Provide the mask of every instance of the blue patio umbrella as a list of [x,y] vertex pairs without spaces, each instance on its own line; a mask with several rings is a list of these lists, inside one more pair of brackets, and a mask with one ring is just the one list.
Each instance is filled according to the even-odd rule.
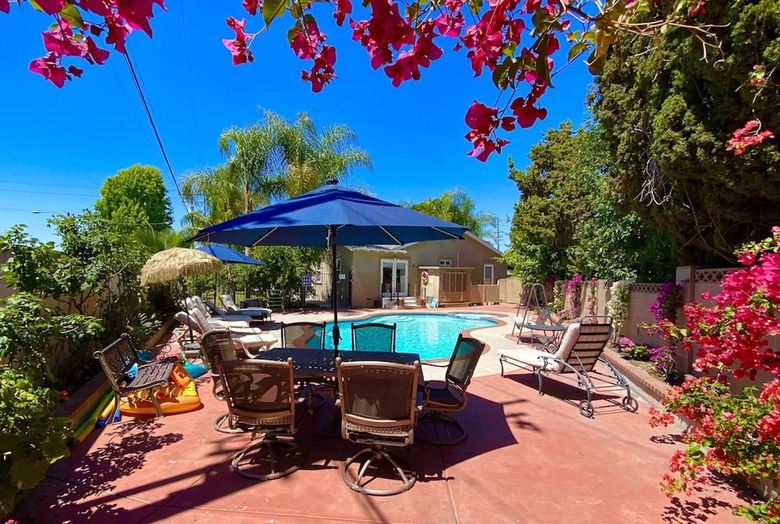
[[248,264],[253,265],[265,265],[262,261],[257,260],[245,254],[221,244],[212,244],[210,245],[202,246],[195,248],[213,256],[221,261],[229,264],[232,263]]
[[462,239],[468,228],[427,215],[339,186],[336,181],[329,181],[323,186],[315,190],[201,230],[191,240],[202,242],[221,242],[242,246],[273,245],[327,247],[331,249],[332,263],[332,285],[334,322],[333,335],[335,353],[337,357],[340,337],[336,293],[338,278],[336,270],[336,245],[401,245],[412,242],[448,239]]

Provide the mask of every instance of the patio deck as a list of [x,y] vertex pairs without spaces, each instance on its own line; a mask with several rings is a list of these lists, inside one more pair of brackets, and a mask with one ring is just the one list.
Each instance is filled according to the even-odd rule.
[[[233,522],[412,522],[467,523],[497,522],[550,523],[575,522],[621,523],[748,522],[730,512],[751,493],[717,479],[705,489],[671,500],[665,497],[658,486],[673,450],[680,446],[669,432],[648,427],[647,403],[641,401],[638,414],[627,413],[609,403],[603,395],[595,395],[596,419],[586,419],[566,399],[581,399],[581,392],[554,380],[545,381],[546,396],[537,395],[535,376],[521,370],[503,378],[491,372],[496,348],[483,355],[482,374],[471,383],[467,410],[455,415],[469,431],[469,439],[455,447],[437,447],[417,441],[409,450],[399,452],[418,471],[419,481],[409,492],[390,497],[368,497],[353,492],[342,482],[339,468],[345,459],[362,447],[349,442],[315,435],[316,424],[328,411],[327,406],[306,418],[296,440],[308,454],[307,466],[287,477],[269,482],[252,482],[229,471],[229,458],[248,442],[248,435],[225,435],[212,430],[212,421],[226,410],[212,395],[208,377],[197,379],[204,409],[145,422],[124,416],[122,422],[93,434],[67,458],[54,464],[42,484],[26,496],[12,516],[22,522],[192,522],[221,519]],[[495,343],[515,344],[504,337],[512,328],[504,325],[488,336]]]

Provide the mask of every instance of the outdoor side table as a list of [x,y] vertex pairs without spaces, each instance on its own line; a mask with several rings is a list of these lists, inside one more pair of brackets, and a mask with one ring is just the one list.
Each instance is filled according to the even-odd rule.
[[533,332],[545,332],[544,336],[533,333],[532,336],[537,340],[531,344],[534,348],[553,353],[555,352],[560,344],[562,336],[566,328],[562,326],[546,324],[530,324],[525,326],[525,328]]

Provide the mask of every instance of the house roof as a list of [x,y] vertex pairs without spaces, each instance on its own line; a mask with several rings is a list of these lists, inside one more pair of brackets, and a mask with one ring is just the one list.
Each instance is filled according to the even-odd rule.
[[408,252],[402,248],[406,246],[380,245],[370,245],[368,246],[343,246],[347,249],[354,252],[357,251],[382,252],[390,252],[404,254]]
[[[477,236],[470,232],[466,232],[465,237],[475,240],[478,243],[492,251],[498,256],[502,256],[502,252],[501,252],[489,243]],[[407,248],[421,242],[412,242],[399,247],[403,248]]]

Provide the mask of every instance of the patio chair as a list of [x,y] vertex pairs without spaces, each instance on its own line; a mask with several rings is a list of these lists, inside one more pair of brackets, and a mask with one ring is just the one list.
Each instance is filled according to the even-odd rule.
[[391,325],[378,323],[353,324],[352,325],[352,351],[395,352],[396,340],[396,323]]
[[[287,323],[281,322],[281,347],[286,348],[305,349],[314,349],[325,350],[325,322],[301,322]],[[326,401],[322,394],[318,391],[327,391],[332,397],[334,390],[333,380],[324,380],[315,384],[309,381],[301,382],[302,385],[307,385],[312,387],[312,408],[317,409],[325,405]],[[313,403],[316,398],[317,404]]]
[[238,308],[230,294],[223,294],[219,298],[229,314],[244,314],[260,320],[269,320],[272,313],[272,309],[261,307],[256,307]]
[[[236,352],[230,331],[222,329],[215,329],[205,334],[201,339],[200,346],[201,354],[203,361],[207,367],[209,375],[212,381],[212,388],[214,396],[219,400],[224,400],[224,390],[219,369],[223,361],[233,360],[237,360]],[[234,433],[239,431],[224,427],[228,417],[228,414],[222,414],[215,419],[213,425],[216,430],[223,433]]]
[[[398,458],[387,451],[388,447],[406,447],[413,443],[416,417],[417,385],[420,368],[419,361],[411,365],[376,362],[342,362],[337,358],[337,380],[341,405],[341,430],[343,438],[369,446],[346,460],[342,468],[342,478],[350,488],[362,494],[377,495],[390,495],[400,493],[411,488],[416,481],[416,473]],[[377,475],[366,477],[372,464],[375,468],[384,461],[389,463],[395,476],[400,480],[400,485],[387,489],[374,489],[367,486]],[[353,464],[358,465],[358,472],[353,480],[348,468]]]
[[325,349],[325,322],[299,322],[289,323],[281,322],[281,333],[282,347],[287,348],[310,349]]
[[[306,456],[292,439],[295,434],[307,407],[306,391],[297,396],[293,379],[293,358],[284,362],[256,360],[235,360],[222,362],[220,368],[221,379],[224,389],[224,398],[228,407],[227,424],[230,429],[251,433],[252,441],[259,433],[264,435],[259,442],[251,443],[237,454],[230,463],[231,470],[243,477],[256,480],[271,480],[286,476],[300,468],[306,462]],[[263,470],[267,467],[268,471],[256,472],[249,468],[257,466]]]
[[564,324],[565,320],[552,313],[546,305],[538,308],[537,320],[531,321],[526,314],[514,317],[514,325],[513,330],[518,327],[520,330],[518,334],[516,343],[519,344],[523,330],[527,330],[531,332],[532,341],[533,346],[538,349],[550,352],[555,352],[559,346],[564,330]]
[[259,326],[263,321],[257,316],[236,312],[223,310],[210,300],[201,300],[207,311],[206,317],[213,320],[225,322],[243,322],[250,326],[255,327]]
[[[194,296],[191,298],[186,298],[184,302],[185,304],[185,311],[189,311],[197,309],[210,324],[214,327],[230,327],[248,329],[252,328],[254,329],[259,328],[260,322],[255,320],[248,316],[236,315],[230,315],[220,316],[215,313],[210,312],[199,297]],[[259,324],[255,327],[253,323]]]
[[[167,384],[174,366],[172,361],[147,362],[142,360],[133,344],[129,334],[123,333],[119,338],[103,349],[95,352],[93,356],[99,361],[114,393],[114,409],[108,418],[109,423],[113,423],[116,413],[120,408],[121,395],[132,392],[147,391],[155,409],[156,415],[159,418],[163,416],[159,403],[152,390],[158,386],[163,386]],[[137,367],[136,376],[127,384],[128,374],[135,365]]]
[[428,412],[419,419],[418,426],[429,425],[435,437],[430,438],[426,432],[418,429],[418,438],[427,443],[441,445],[453,445],[463,442],[467,436],[467,432],[463,426],[447,413],[462,411],[466,407],[467,401],[466,392],[480,357],[485,347],[484,343],[476,339],[459,335],[458,339],[446,370],[444,381],[427,381],[420,389],[424,396],[421,405],[421,409]]
[[[612,332],[612,318],[608,316],[589,316],[581,319],[579,323],[573,323],[569,325],[557,350],[554,354],[532,349],[508,349],[498,351],[502,377],[504,374],[504,363],[511,364],[530,370],[537,375],[539,394],[543,394],[542,388],[543,374],[556,376],[574,382],[578,388],[586,391],[587,398],[579,402],[580,413],[589,418],[593,417],[592,391],[624,389],[626,394],[621,401],[621,408],[634,413],[638,407],[636,400],[632,398],[629,383],[609,362],[600,358]],[[603,373],[595,368],[598,361],[607,369],[607,373]]]

